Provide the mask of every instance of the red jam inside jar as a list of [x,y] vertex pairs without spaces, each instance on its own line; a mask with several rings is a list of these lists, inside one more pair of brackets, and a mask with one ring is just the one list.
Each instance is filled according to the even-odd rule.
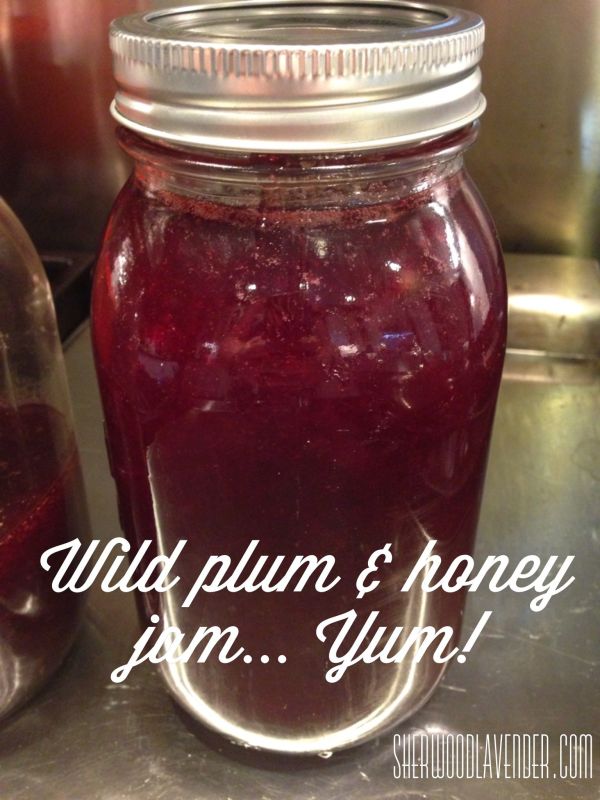
[[82,596],[67,592],[57,593],[52,590],[52,576],[41,567],[40,558],[46,550],[71,541],[87,530],[87,513],[85,509],[79,464],[73,433],[62,414],[45,404],[29,403],[17,407],[0,409],[0,573],[0,716],[7,714],[25,700],[61,664],[73,641],[81,619]]
[[[355,664],[337,683],[326,682],[328,648],[314,635],[319,622],[355,608],[361,624],[374,609],[384,626],[451,625],[459,636],[464,595],[398,591],[427,542],[434,538],[444,563],[472,551],[505,345],[506,295],[501,253],[488,214],[462,164],[462,153],[475,134],[470,126],[426,144],[358,155],[219,156],[164,147],[121,129],[122,144],[136,159],[136,171],[119,196],[109,221],[96,275],[93,316],[96,362],[105,411],[112,470],[118,487],[122,523],[132,543],[152,538],[158,552],[170,554],[181,538],[188,544],[177,565],[180,582],[164,596],[149,595],[141,605],[145,625],[153,612],[191,638],[200,626],[240,627],[240,642],[253,661],[163,664],[163,674],[173,694],[196,718],[243,744],[290,752],[316,752],[353,744],[390,727],[426,702],[444,669],[430,658],[393,664]],[[339,584],[322,594],[309,584],[302,592],[201,593],[188,609],[181,605],[199,570],[211,555],[227,554],[235,565],[253,539],[260,540],[257,555],[335,555]],[[380,570],[378,588],[357,601],[355,582],[371,553],[390,542],[394,561]]]

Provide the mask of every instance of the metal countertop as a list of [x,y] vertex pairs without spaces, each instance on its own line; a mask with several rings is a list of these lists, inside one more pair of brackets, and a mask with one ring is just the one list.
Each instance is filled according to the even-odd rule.
[[[392,735],[325,761],[274,758],[232,747],[198,730],[168,697],[157,674],[147,665],[136,668],[124,686],[110,683],[110,670],[127,659],[138,633],[133,597],[92,591],[82,637],[64,667],[43,693],[0,730],[0,800],[372,800],[420,798],[518,800],[599,798],[600,784],[600,607],[597,600],[600,587],[600,373],[596,354],[600,298],[600,282],[593,262],[571,262],[567,302],[536,280],[554,274],[556,261],[523,257],[508,260],[513,292],[510,344],[519,350],[508,354],[498,410],[476,551],[478,561],[488,554],[576,556],[572,569],[577,581],[538,615],[529,610],[528,595],[482,590],[469,595],[463,640],[484,609],[494,609],[493,618],[465,664],[453,663],[431,701],[397,732],[441,731],[468,733],[538,732],[550,734],[550,764],[556,761],[560,733],[595,733],[593,781],[394,780]],[[107,539],[120,534],[114,490],[105,455],[100,411],[87,326],[68,344],[67,359],[94,536]],[[535,317],[535,296],[547,297],[544,315]],[[553,357],[539,347],[552,338]],[[564,347],[556,333],[565,330]]]

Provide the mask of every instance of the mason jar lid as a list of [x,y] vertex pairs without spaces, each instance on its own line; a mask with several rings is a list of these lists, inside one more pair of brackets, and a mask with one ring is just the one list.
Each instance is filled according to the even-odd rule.
[[478,118],[485,108],[479,66],[484,38],[484,22],[477,14],[449,7],[394,0],[230,0],[133,14],[113,21],[109,34],[118,89],[110,110],[121,124],[149,137],[186,146],[250,152],[330,152],[377,148],[431,138],[459,128]]

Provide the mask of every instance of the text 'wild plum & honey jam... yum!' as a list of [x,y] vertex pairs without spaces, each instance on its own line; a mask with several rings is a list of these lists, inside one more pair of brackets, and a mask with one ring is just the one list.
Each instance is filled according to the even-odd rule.
[[[122,526],[134,545],[152,538],[157,553],[169,554],[185,538],[178,583],[164,594],[145,594],[140,605],[146,626],[153,615],[191,637],[200,626],[239,627],[241,642],[254,659],[161,664],[173,696],[199,721],[243,745],[290,753],[316,753],[354,745],[393,726],[425,703],[445,669],[427,656],[419,662],[356,664],[337,682],[327,682],[328,651],[314,633],[320,622],[354,608],[362,621],[379,610],[378,626],[451,625],[459,636],[464,593],[398,592],[425,546],[433,538],[444,563],[472,551],[505,346],[506,294],[501,253],[489,214],[463,166],[463,153],[474,140],[483,106],[479,70],[484,28],[479,16],[455,9],[404,2],[299,3],[270,0],[148,12],[115,21],[111,35],[118,89],[113,108],[121,144],[134,160],[134,172],[114,204],[96,273],[93,309],[94,342],[113,474],[118,488]],[[183,608],[199,569],[211,555],[224,554],[237,563],[253,539],[265,556],[334,555],[338,584],[322,593],[309,583],[302,592],[203,593]],[[390,542],[393,560],[379,571],[380,586],[357,601],[355,581],[372,553]]]

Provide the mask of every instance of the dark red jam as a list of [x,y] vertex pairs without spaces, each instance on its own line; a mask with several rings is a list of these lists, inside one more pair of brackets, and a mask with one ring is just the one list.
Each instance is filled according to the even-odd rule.
[[[273,158],[268,181],[245,205],[210,196],[208,180],[201,191],[170,190],[153,147],[154,165],[143,163],[144,144],[135,141],[141,166],[120,194],[110,220],[97,272],[94,301],[94,340],[113,470],[119,492],[122,523],[132,542],[153,538],[160,552],[170,553],[181,538],[189,542],[177,566],[181,581],[166,597],[147,597],[146,614],[156,612],[191,637],[200,625],[239,626],[240,641],[254,660],[179,664],[167,668],[166,677],[176,697],[200,720],[239,740],[286,750],[291,741],[326,742],[347,729],[350,742],[408,715],[428,698],[444,668],[426,658],[420,663],[354,665],[337,684],[325,681],[328,648],[314,636],[318,622],[354,608],[363,620],[373,608],[380,611],[379,626],[453,625],[459,633],[463,595],[397,591],[429,539],[437,539],[439,553],[446,561],[472,550],[504,350],[506,297],[501,257],[487,212],[465,171],[449,160],[415,176],[400,174],[396,197],[390,177],[337,187],[328,198],[317,186],[295,195],[277,182],[292,160]],[[237,562],[252,539],[260,539],[260,555],[334,555],[340,582],[331,592],[201,593],[188,610],[180,604],[209,555],[228,554]],[[391,541],[395,561],[381,571],[379,588],[357,602],[355,580],[371,553]]]
[[83,535],[86,530],[86,512],[83,505],[80,471],[73,436],[62,415],[47,405],[29,404],[12,409],[0,408],[0,717],[10,711],[34,691],[62,661],[72,643],[80,621],[81,596],[68,593],[55,593],[51,587],[52,575],[42,569],[39,559],[45,550]]

